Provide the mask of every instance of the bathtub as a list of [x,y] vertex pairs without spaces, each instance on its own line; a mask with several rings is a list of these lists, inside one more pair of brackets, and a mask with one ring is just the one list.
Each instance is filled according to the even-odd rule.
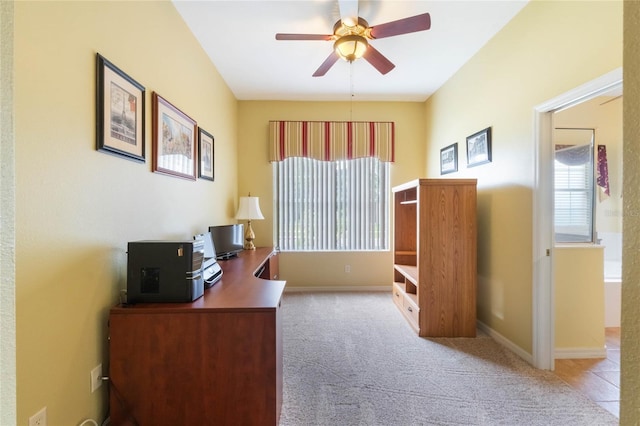
[[598,233],[598,237],[604,247],[604,277],[605,317],[605,327],[620,327],[621,315],[621,279],[622,233]]

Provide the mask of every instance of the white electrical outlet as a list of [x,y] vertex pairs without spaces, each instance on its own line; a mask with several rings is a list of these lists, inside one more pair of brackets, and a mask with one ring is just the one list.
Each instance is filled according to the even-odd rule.
[[349,265],[345,265],[344,268],[345,273],[350,273],[351,271],[351,266]]
[[92,393],[96,391],[102,384],[102,364],[98,364],[95,368],[91,370],[90,376],[91,378],[91,391]]
[[29,426],[46,426],[47,424],[47,419],[46,406],[39,411],[35,414],[29,418]]

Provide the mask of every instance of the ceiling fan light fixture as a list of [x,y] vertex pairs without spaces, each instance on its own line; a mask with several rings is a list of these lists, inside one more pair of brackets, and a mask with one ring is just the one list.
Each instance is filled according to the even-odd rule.
[[338,38],[334,44],[334,50],[341,58],[351,62],[362,57],[368,47],[368,43],[365,37],[354,34],[350,34]]

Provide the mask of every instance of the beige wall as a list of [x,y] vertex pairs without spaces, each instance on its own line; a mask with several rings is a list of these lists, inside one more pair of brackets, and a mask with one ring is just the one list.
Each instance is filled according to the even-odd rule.
[[[532,353],[532,194],[534,179],[533,111],[535,106],[596,78],[622,65],[622,2],[564,2],[532,1],[497,35],[426,103],[427,155],[425,162],[427,176],[439,175],[437,151],[454,142],[459,142],[460,161],[459,172],[451,177],[478,177],[478,216],[479,232],[478,275],[478,316],[481,321],[527,352]],[[493,128],[493,163],[467,169],[465,137],[488,126]]]
[[[236,175],[237,102],[170,2],[15,2],[15,89],[17,194],[16,207],[16,287],[18,424],[26,424],[28,417],[47,405],[49,425],[73,425],[88,417],[101,420],[106,414],[106,385],[91,395],[89,385],[90,369],[102,362],[107,372],[107,318],[109,307],[117,303],[119,290],[125,286],[126,242],[141,239],[190,238],[211,224],[232,221],[237,196]],[[142,164],[95,151],[95,56],[97,51],[146,87],[146,164]],[[154,90],[189,115],[216,138],[215,155],[216,181],[189,181],[151,173],[151,94]]]
[[555,349],[557,358],[591,358],[605,356],[604,291],[604,255],[602,246],[582,244],[568,244],[555,247],[554,252],[555,269],[554,273],[555,293]]
[[640,199],[637,192],[640,187],[640,169],[638,163],[640,156],[640,79],[640,2],[626,1],[624,8],[624,98],[623,102],[624,116],[624,150],[623,228],[624,232],[623,247],[621,365],[621,408],[620,425],[625,426],[637,425],[640,418],[640,309],[640,260],[637,255],[640,242]]
[[[260,196],[260,205],[266,220],[251,222],[256,234],[256,245],[267,245],[273,242],[273,193],[272,166],[268,161],[268,121],[273,120],[378,121],[395,121],[396,161],[391,168],[391,184],[396,185],[421,176],[422,168],[421,160],[424,156],[424,104],[411,102],[282,102],[241,101],[239,106],[238,144],[240,156],[239,192]],[[280,258],[280,271],[282,278],[287,280],[288,288],[299,287],[390,286],[392,281],[392,258],[390,252],[335,253],[283,253]],[[351,273],[345,273],[344,265],[351,265]]]
[[16,367],[15,308],[15,161],[13,98],[13,58],[14,2],[0,2],[0,73],[0,167],[2,171],[0,175],[0,379],[0,424],[14,424],[16,417],[16,382],[15,371]]

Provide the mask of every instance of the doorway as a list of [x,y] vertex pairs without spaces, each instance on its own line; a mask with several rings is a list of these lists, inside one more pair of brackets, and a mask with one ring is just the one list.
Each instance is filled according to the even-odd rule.
[[555,346],[554,372],[561,379],[599,405],[619,418],[620,388],[620,344],[622,219],[622,86],[598,94],[593,98],[554,114],[554,204],[555,248],[553,253],[555,265]]
[[535,368],[554,370],[555,348],[554,258],[553,249],[555,244],[554,229],[554,195],[553,168],[554,160],[553,143],[553,114],[594,98],[614,89],[622,89],[622,67],[555,98],[541,104],[534,108],[534,127],[535,171],[533,197],[533,348],[532,359]]
[[603,253],[602,265],[604,278],[605,310],[604,327],[619,327],[621,318],[622,208],[622,87],[616,87],[589,100],[554,114],[555,174],[555,242],[580,243],[591,243]]

